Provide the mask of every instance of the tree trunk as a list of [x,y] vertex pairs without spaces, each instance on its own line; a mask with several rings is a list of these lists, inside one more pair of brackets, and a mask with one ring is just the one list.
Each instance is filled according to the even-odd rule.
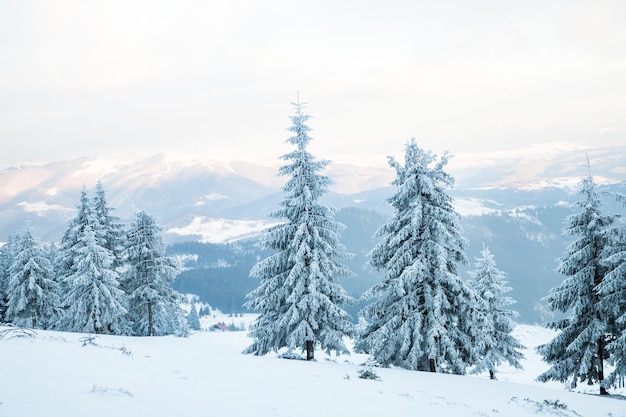
[[311,340],[307,340],[306,343],[306,360],[309,361],[314,359],[314,342]]
[[435,359],[429,359],[430,372],[436,372],[436,363]]
[[148,334],[149,336],[153,336],[154,334],[153,316],[152,311],[152,303],[150,302],[148,302]]
[[492,380],[496,380],[495,373],[493,370],[489,370],[490,378]]
[[598,338],[598,357],[599,361],[598,372],[598,379],[600,383],[600,395],[609,395],[608,391],[602,386],[602,383],[604,379],[604,375],[603,362],[604,357],[603,353],[604,347],[604,342],[602,338]]
[[96,314],[95,310],[92,310],[92,318],[94,325],[94,332],[95,334],[99,334],[101,333],[100,328],[94,323],[97,323]]
[[[607,391],[602,385],[604,378],[604,371],[603,367],[604,357],[604,341],[602,337],[600,337],[597,342],[598,346],[598,351],[597,353],[599,362],[598,367],[598,380],[600,384],[600,395],[610,395]],[[597,264],[595,268],[594,283],[595,288],[602,283],[603,279],[603,275],[600,275],[599,267]],[[594,301],[597,306],[601,300],[597,291],[594,291]],[[597,311],[596,315],[599,321],[602,321],[601,311]],[[601,251],[597,251],[598,253]]]

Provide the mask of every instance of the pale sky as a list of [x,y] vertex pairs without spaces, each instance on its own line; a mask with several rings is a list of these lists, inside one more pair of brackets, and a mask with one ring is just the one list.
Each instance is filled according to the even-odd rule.
[[626,1],[591,0],[455,1],[226,0],[67,1],[0,0],[0,165],[110,154],[173,152],[197,154],[218,159],[275,159],[289,149],[284,143],[297,90],[311,117],[312,152],[319,158],[342,162],[386,163],[386,155],[397,153],[411,137],[434,152],[464,152],[508,149],[549,142],[567,142],[597,146],[623,144],[626,140]]

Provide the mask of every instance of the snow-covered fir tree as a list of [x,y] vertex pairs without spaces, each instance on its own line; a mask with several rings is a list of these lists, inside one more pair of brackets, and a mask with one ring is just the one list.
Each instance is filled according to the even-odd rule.
[[62,294],[62,306],[64,310],[55,327],[63,330],[81,332],[115,334],[124,334],[128,332],[127,310],[126,306],[127,302],[126,295],[119,287],[118,274],[114,268],[115,258],[112,251],[101,245],[103,233],[86,193],[83,188],[78,214],[71,222],[63,237],[59,251],[59,276]]
[[293,135],[286,141],[295,146],[295,150],[282,156],[288,163],[280,168],[279,174],[290,177],[283,188],[285,196],[280,209],[272,213],[271,217],[283,222],[264,231],[260,246],[274,253],[259,262],[251,269],[250,276],[261,280],[259,287],[247,295],[249,301],[244,305],[261,313],[249,332],[254,342],[243,352],[261,355],[284,348],[290,350],[306,350],[306,360],[313,359],[316,345],[327,352],[348,353],[342,337],[354,334],[352,320],[342,307],[353,301],[337,281],[352,274],[350,270],[340,261],[350,256],[340,242],[340,224],[334,220],[334,210],[319,203],[320,197],[326,192],[330,182],[329,178],[319,173],[330,161],[316,159],[306,148],[311,140],[307,123],[309,116],[302,112],[303,106],[297,101],[289,130]]
[[7,242],[4,245],[0,246],[0,322],[4,321],[4,316],[7,304],[7,289],[10,278],[10,274],[9,270],[15,256],[15,252],[14,249],[17,236],[12,234],[8,236]]
[[551,367],[537,378],[540,381],[556,380],[562,382],[569,381],[570,387],[575,388],[579,382],[595,383],[600,382],[600,394],[607,394],[604,382],[604,363],[609,354],[607,344],[611,339],[610,328],[614,319],[611,313],[602,302],[598,288],[602,283],[607,273],[607,267],[601,264],[601,257],[607,245],[607,229],[614,221],[614,216],[606,216],[601,213],[602,205],[591,173],[581,181],[579,194],[583,197],[576,203],[582,210],[567,217],[564,233],[577,238],[567,246],[564,256],[559,260],[558,272],[565,277],[562,283],[551,290],[546,299],[548,309],[556,312],[567,313],[569,317],[548,323],[546,327],[560,331],[552,341],[536,348]]
[[119,268],[122,263],[121,253],[124,246],[124,231],[122,226],[119,222],[119,218],[112,215],[114,209],[108,205],[106,194],[106,188],[102,182],[98,180],[95,190],[95,195],[93,199],[93,211],[101,227],[101,245],[110,250],[114,257],[114,267]]
[[371,354],[376,361],[385,366],[392,365],[414,370],[463,374],[475,359],[479,346],[473,345],[479,339],[482,323],[477,319],[476,296],[459,277],[456,267],[467,262],[464,252],[466,243],[459,222],[459,215],[452,206],[452,201],[445,188],[453,185],[454,179],[443,169],[449,160],[446,154],[439,159],[431,152],[420,148],[414,138],[406,144],[404,165],[389,157],[389,165],[395,169],[397,176],[393,183],[397,191],[386,200],[394,208],[394,215],[376,232],[381,242],[370,252],[370,264],[383,273],[382,281],[366,292],[363,297],[374,301],[360,312],[365,322],[357,347]]
[[63,330],[101,334],[127,334],[126,303],[126,294],[119,288],[118,273],[113,269],[114,258],[109,250],[99,245],[96,235],[89,224],[84,230],[82,238],[74,249],[75,253],[75,264],[70,268],[71,273],[64,277],[63,281],[68,291],[63,302],[65,309],[63,317],[59,322],[57,326]]
[[504,308],[515,303],[512,298],[504,295],[513,289],[507,286],[506,274],[497,268],[494,256],[488,248],[483,247],[480,258],[476,259],[475,270],[469,272],[471,279],[468,284],[479,296],[483,302],[482,307],[484,311],[483,318],[489,320],[484,326],[488,331],[483,334],[484,338],[482,345],[485,351],[480,352],[476,368],[477,372],[488,370],[491,379],[495,379],[496,370],[499,364],[506,362],[520,370],[522,366],[519,361],[524,356],[520,351],[524,346],[512,335],[515,324],[513,320],[519,313]]
[[[621,218],[619,223],[615,222],[616,226],[609,231],[608,238],[608,243],[604,248],[602,259],[602,265],[606,267],[607,271],[602,282],[598,287],[603,311],[607,311],[615,319],[611,327],[613,336],[606,348],[611,352],[608,362],[612,365],[612,371],[606,376],[605,383],[606,388],[622,384],[626,376],[626,226]],[[626,203],[626,197],[622,196],[621,200]]]
[[74,247],[78,247],[79,242],[84,234],[84,230],[87,225],[91,225],[92,231],[96,225],[97,220],[94,215],[91,204],[88,197],[86,187],[81,190],[80,202],[77,206],[77,214],[69,223],[62,237],[54,262],[54,267],[57,281],[60,286],[60,294],[64,294],[68,292],[64,278],[71,274],[76,261],[76,254]]
[[188,322],[187,317],[184,313],[182,309],[179,309],[177,313],[176,312],[177,318],[177,322],[175,336],[185,338],[190,336],[192,332],[190,331],[192,330]]
[[194,299],[190,299],[190,311],[187,315],[187,322],[190,329],[198,331],[201,330],[201,326],[199,318]]
[[127,233],[126,246],[124,253],[128,268],[123,277],[123,287],[129,295],[129,310],[134,334],[151,336],[173,334],[179,329],[180,322],[179,317],[183,314],[180,305],[183,299],[182,295],[175,291],[171,286],[180,269],[170,257],[165,255],[165,244],[162,239],[161,230],[152,216],[144,211],[140,211],[136,215]]
[[40,328],[47,328],[57,311],[59,304],[57,284],[54,278],[53,268],[42,247],[34,238],[30,229],[25,229],[17,238],[14,244],[15,255],[9,269],[9,279],[7,287],[7,308],[5,316],[5,320],[21,327]]

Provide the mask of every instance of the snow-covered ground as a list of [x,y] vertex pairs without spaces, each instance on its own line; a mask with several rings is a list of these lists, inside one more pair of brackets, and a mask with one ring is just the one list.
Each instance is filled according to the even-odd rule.
[[[583,386],[578,392],[571,392],[558,383],[541,384],[533,381],[547,367],[533,351],[534,346],[549,340],[553,335],[550,331],[536,326],[519,325],[514,333],[528,348],[523,371],[505,368],[499,372],[497,381],[490,381],[487,375],[455,376],[394,369],[374,369],[380,380],[360,379],[359,373],[368,356],[358,354],[336,357],[316,352],[316,362],[281,359],[274,354],[261,357],[240,354],[250,342],[245,332],[202,331],[192,334],[189,338],[97,336],[92,340],[86,334],[39,331],[30,336],[18,337],[19,333],[2,326],[3,337],[0,341],[0,417],[141,416],[196,416],[211,415],[256,417],[273,416],[456,416],[510,417],[536,415],[572,417],[626,417],[626,389],[614,390],[611,398],[595,396],[599,388]],[[232,317],[211,316],[202,319],[205,327],[218,322],[239,326],[250,322],[252,316]]]

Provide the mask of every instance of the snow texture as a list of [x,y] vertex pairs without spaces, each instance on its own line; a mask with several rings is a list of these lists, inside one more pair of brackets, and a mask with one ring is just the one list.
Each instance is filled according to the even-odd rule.
[[[347,416],[378,417],[392,414],[396,416],[515,417],[541,416],[550,417],[626,417],[625,390],[615,391],[611,397],[588,395],[588,391],[597,392],[597,386],[584,386],[573,392],[554,382],[538,383],[533,379],[546,368],[533,348],[554,336],[554,332],[538,326],[519,325],[512,334],[527,346],[522,364],[524,371],[506,366],[500,370],[497,381],[489,380],[488,375],[460,376],[411,371],[395,368],[373,368],[380,381],[358,378],[368,356],[354,353],[350,356],[330,356],[320,353],[315,362],[279,359],[274,353],[260,357],[240,353],[250,342],[245,332],[196,332],[188,338],[93,335],[39,330],[31,337],[18,337],[14,328],[0,327],[3,376],[0,380],[0,415],[25,417],[136,416],[167,417],[174,415],[224,415],[238,417],[298,417]],[[217,322],[228,322],[229,316],[218,316],[202,323],[204,329]],[[241,319],[249,322],[253,319],[248,316]]]

